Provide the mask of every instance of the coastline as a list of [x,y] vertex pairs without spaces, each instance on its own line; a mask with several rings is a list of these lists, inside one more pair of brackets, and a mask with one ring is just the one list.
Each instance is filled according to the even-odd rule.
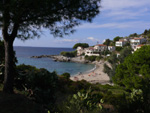
[[70,79],[74,81],[77,81],[86,80],[86,81],[94,84],[99,83],[104,85],[105,84],[110,84],[109,80],[110,82],[109,76],[105,73],[103,71],[103,67],[104,69],[103,64],[107,62],[101,61],[99,62],[94,62],[93,64],[97,65],[96,66],[96,68],[95,69],[88,72],[78,74],[74,76],[71,76]]
[[58,62],[56,61],[63,62],[73,62],[78,63],[93,64],[96,66],[92,69],[82,73],[81,72],[77,72],[79,73],[70,77],[71,80],[76,81],[86,80],[88,82],[95,84],[95,83],[106,84],[110,84],[110,80],[108,75],[105,73],[103,71],[104,65],[103,67],[104,63],[108,63],[108,62],[101,60],[98,62],[97,61],[91,62],[85,60],[84,57],[85,56],[81,56],[72,58],[65,57],[61,55],[43,55],[39,56],[33,56],[30,58],[44,58],[42,57],[46,58],[44,57],[48,58],[52,58],[54,61]]

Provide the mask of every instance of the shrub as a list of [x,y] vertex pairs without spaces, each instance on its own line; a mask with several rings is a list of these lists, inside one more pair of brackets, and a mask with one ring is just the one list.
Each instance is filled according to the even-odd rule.
[[30,97],[36,101],[37,102],[43,104],[53,104],[55,101],[55,94],[57,86],[57,82],[58,78],[56,73],[54,72],[51,73],[49,72],[45,69],[38,69],[32,66],[24,65],[19,65],[21,66],[17,66],[17,70],[18,74],[16,78],[15,79],[15,87],[19,90],[24,91],[24,90],[29,92]]
[[70,78],[70,74],[68,73],[64,73],[60,76],[65,78],[68,79]]
[[118,51],[118,52],[122,50],[124,48],[120,47],[116,47],[116,51]]
[[104,55],[110,54],[112,53],[108,50],[103,51],[101,54]]
[[93,61],[95,61],[97,56],[85,56],[85,59],[92,62]]
[[96,59],[96,61],[99,61],[103,58],[101,56],[97,56]]
[[68,57],[75,57],[77,55],[77,51],[67,52],[63,52],[65,51],[61,52],[61,55]]
[[95,113],[99,113],[102,108],[101,102],[102,104],[103,102],[103,100],[99,98],[100,99],[96,102],[97,101],[93,101],[93,97],[94,98],[91,93],[91,89],[90,89],[84,93],[80,92],[79,92],[76,94],[75,94],[69,98],[67,102],[66,102],[63,104],[65,105],[60,107],[61,113],[93,113],[91,112]]

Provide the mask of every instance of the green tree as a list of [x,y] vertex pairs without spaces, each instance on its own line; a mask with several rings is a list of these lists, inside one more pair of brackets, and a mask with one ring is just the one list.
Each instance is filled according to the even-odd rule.
[[124,37],[120,37],[118,36],[113,39],[114,42],[119,41],[119,39],[122,39]]
[[89,47],[90,46],[86,43],[78,43],[74,45],[73,48],[74,49],[75,49],[80,46],[80,47],[85,48]]
[[116,47],[116,51],[120,52],[123,48],[124,47]]
[[132,33],[134,34],[130,34],[129,37],[137,37],[139,35],[136,33]]
[[150,57],[150,46],[143,46],[143,47],[127,57],[124,62],[117,67],[115,76],[113,78],[114,83],[118,84],[119,85],[125,86],[127,89],[131,89],[135,88],[138,89],[143,87],[143,83],[147,82],[145,81],[150,81],[150,59],[149,61]]
[[122,51],[121,50],[120,54],[118,58],[120,63],[123,63],[125,58],[129,55],[132,54],[132,48],[130,47],[124,47]]
[[13,49],[13,43],[16,37],[22,40],[25,40],[29,38],[33,38],[35,36],[39,36],[39,32],[37,32],[38,29],[40,31],[41,28],[45,28],[49,29],[54,36],[58,36],[63,37],[63,35],[67,35],[74,32],[73,28],[81,23],[81,21],[86,21],[91,22],[94,17],[99,13],[100,1],[102,0],[0,0],[0,25],[2,29],[2,33],[4,41],[5,49],[5,71],[4,86],[3,91],[8,93],[12,93],[13,91],[14,70],[15,66],[13,59],[14,58]]
[[104,43],[102,44],[109,46],[111,42],[111,40],[110,39],[106,39]]
[[109,66],[106,64],[104,64],[104,70],[103,71],[108,74],[108,77],[109,75],[111,82],[114,75],[115,76],[117,66],[121,63],[123,63],[125,58],[131,54],[132,52],[132,51],[131,47],[126,47],[122,49],[119,56],[117,57],[116,53],[112,53],[108,60],[108,61],[110,64],[110,66]]
[[146,29],[143,34],[143,35],[147,35],[148,31],[147,29]]

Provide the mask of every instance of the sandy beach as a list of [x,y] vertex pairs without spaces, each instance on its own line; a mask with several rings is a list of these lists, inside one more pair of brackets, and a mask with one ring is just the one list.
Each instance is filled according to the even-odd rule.
[[81,73],[80,73],[77,75],[70,77],[71,80],[76,81],[85,80],[91,83],[95,83],[106,84],[110,84],[109,80],[110,80],[108,75],[107,74],[103,72],[103,67],[104,69],[103,64],[106,62],[103,61],[99,61],[101,62],[94,62],[94,63],[96,66],[97,67],[93,70],[89,72]]
[[[85,72],[83,73],[79,72],[79,74],[75,75],[70,77],[71,80],[75,81],[86,80],[86,81],[94,84],[95,83],[106,84],[110,84],[110,83],[109,80],[110,82],[109,76],[105,73],[103,71],[104,66],[103,68],[104,63],[107,63],[108,65],[108,62],[102,60],[99,62],[96,61],[92,63],[95,64],[96,67],[92,70],[88,71],[90,72]],[[83,63],[87,63],[89,62],[85,60],[84,56],[80,56],[72,58],[70,58],[60,55],[43,55],[39,56],[33,56],[30,58],[42,58],[44,57],[51,58],[55,61],[66,62],[70,62]]]

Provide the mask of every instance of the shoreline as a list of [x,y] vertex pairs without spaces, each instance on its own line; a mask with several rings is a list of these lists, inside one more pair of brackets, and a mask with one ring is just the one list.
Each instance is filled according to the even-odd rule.
[[76,81],[86,80],[88,82],[95,84],[95,83],[106,84],[110,84],[110,80],[108,75],[105,73],[103,71],[104,65],[103,67],[104,63],[108,63],[106,61],[100,60],[98,63],[97,61],[91,62],[85,60],[84,57],[85,56],[81,56],[72,58],[65,57],[61,55],[42,55],[40,56],[33,56],[30,58],[51,58],[55,61],[58,62],[56,61],[63,62],[70,62],[81,63],[90,64],[94,64],[95,66],[94,68],[89,70],[85,72],[78,72],[78,74],[72,75],[70,78],[71,80]]
[[[94,66],[95,64],[94,68],[91,69],[84,72],[78,72],[77,74],[73,75],[70,76],[73,77],[80,75],[79,73],[83,74],[87,74],[97,69],[97,65],[95,63]],[[86,63],[89,64],[94,64],[92,63]],[[76,63],[78,63],[77,61]]]
[[110,80],[107,74],[103,72],[103,64],[106,62],[101,61],[99,62],[97,62],[93,63],[97,66],[96,67],[95,69],[88,72],[78,74],[74,76],[71,76],[70,79],[74,81],[78,81],[85,80],[88,82],[92,83],[93,84],[99,83],[104,85],[105,84],[110,84]]

